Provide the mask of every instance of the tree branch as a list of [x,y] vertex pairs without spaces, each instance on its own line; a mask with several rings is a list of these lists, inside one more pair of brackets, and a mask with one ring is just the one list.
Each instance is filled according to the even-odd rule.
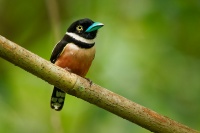
[[192,129],[188,127],[159,114],[149,109],[131,101],[123,97],[108,90],[93,83],[91,87],[87,80],[83,78],[72,73],[67,72],[63,69],[36,55],[14,43],[1,36],[0,37],[0,57],[1,57],[18,66],[31,73],[53,85],[57,86],[67,93],[82,99],[86,101],[96,105],[119,116],[145,128],[153,132],[166,133],[200,133],[200,132]]

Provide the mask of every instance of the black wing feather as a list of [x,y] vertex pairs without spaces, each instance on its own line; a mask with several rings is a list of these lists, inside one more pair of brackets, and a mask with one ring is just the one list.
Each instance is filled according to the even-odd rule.
[[57,43],[57,44],[53,50],[52,54],[51,55],[50,60],[52,63],[56,63],[55,62],[59,56],[62,52],[64,48],[67,44],[67,41],[66,41],[62,39],[61,41]]

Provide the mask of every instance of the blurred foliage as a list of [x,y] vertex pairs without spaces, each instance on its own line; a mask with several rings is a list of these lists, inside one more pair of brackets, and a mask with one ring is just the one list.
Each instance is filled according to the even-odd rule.
[[[94,1],[90,0],[70,0],[66,1],[62,0],[31,1],[21,0],[0,0],[0,34],[44,58],[48,60],[55,44],[61,39],[70,23],[78,19],[87,17],[106,24],[99,32],[96,42],[97,51],[95,59],[87,76],[94,82],[115,92],[129,99],[154,110],[159,113],[169,117],[200,131],[200,107],[199,103],[200,99],[200,25],[200,0],[194,0],[189,1],[179,0],[167,0],[169,1],[157,0],[152,1],[146,0],[98,0]],[[50,109],[49,103],[53,86],[0,58],[0,132],[15,133],[27,132],[50,133],[80,133],[78,132],[86,133],[90,132],[101,133],[106,133],[113,132],[118,133],[127,132],[148,133],[149,131],[127,121],[97,107],[72,96],[67,96],[64,108],[61,112],[56,112]]]

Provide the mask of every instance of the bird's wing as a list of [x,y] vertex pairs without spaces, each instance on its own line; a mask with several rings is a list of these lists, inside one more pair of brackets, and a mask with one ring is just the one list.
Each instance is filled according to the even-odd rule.
[[61,40],[61,41],[57,43],[53,50],[51,55],[50,60],[52,63],[55,63],[57,59],[62,52],[64,48],[67,44],[67,41],[63,40]]

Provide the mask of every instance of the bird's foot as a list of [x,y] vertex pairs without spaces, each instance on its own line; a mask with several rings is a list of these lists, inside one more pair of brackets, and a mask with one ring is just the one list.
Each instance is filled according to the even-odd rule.
[[71,74],[72,73],[71,70],[71,68],[70,70],[67,66],[66,68],[63,68]]
[[92,80],[88,79],[90,78],[85,78],[89,83],[91,88],[92,82],[93,84]]

